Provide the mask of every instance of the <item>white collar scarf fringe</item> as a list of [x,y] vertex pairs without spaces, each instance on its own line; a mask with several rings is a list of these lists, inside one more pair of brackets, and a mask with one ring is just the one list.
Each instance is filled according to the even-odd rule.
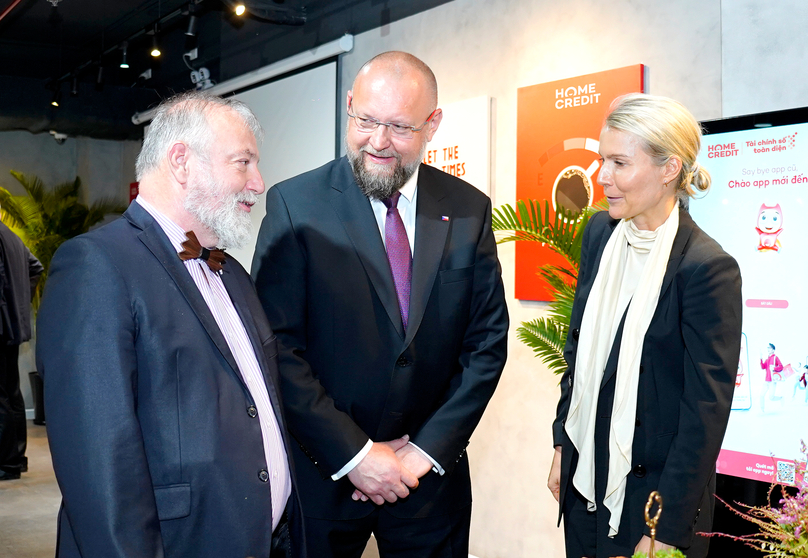
[[610,513],[608,537],[614,537],[618,532],[625,496],[626,478],[631,469],[632,446],[635,427],[640,360],[644,338],[657,306],[662,283],[679,223],[678,203],[662,226],[654,231],[640,231],[629,220],[621,220],[612,233],[603,252],[596,277],[585,308],[580,330],[571,401],[565,428],[579,454],[578,464],[573,479],[573,485],[587,501],[589,511],[595,511],[595,427],[598,397],[607,361],[620,320],[615,318],[624,267],[630,246],[639,251],[650,251],[627,311],[618,358],[616,385],[609,436],[609,469],[604,504]]

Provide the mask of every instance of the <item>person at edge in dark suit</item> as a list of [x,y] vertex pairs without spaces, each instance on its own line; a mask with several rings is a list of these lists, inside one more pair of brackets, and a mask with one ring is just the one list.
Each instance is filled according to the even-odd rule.
[[291,433],[299,445],[293,449],[306,519],[308,550],[318,557],[359,557],[373,532],[382,557],[467,557],[471,508],[471,490],[466,445],[498,383],[506,358],[507,311],[491,223],[491,200],[465,182],[420,162],[441,120],[435,77],[422,61],[404,52],[387,52],[362,66],[347,96],[346,156],[273,187],[267,193],[267,215],[261,226],[252,271],[262,303],[283,347],[280,357],[282,390]]
[[672,99],[635,93],[615,100],[600,135],[601,167],[598,178],[609,204],[609,211],[594,214],[584,232],[578,281],[565,353],[568,368],[561,380],[561,396],[553,429],[555,451],[548,486],[560,504],[568,557],[614,557],[649,550],[649,531],[644,522],[644,507],[650,492],[657,490],[663,499],[664,510],[657,528],[656,549],[683,548],[689,558],[706,557],[708,539],[693,534],[710,529],[713,511],[716,461],[728,420],[740,352],[742,308],[740,271],[736,261],[694,223],[687,210],[689,197],[710,187],[710,175],[696,161],[701,141],[701,127],[686,108]]
[[21,473],[27,471],[27,459],[25,455],[27,444],[27,429],[24,400],[21,393],[18,362],[20,345],[31,339],[31,304],[33,292],[43,271],[43,266],[10,228],[0,221],[0,481],[18,479]]
[[302,518],[288,457],[289,448],[277,386],[277,343],[247,273],[235,259],[211,247],[237,247],[249,240],[251,208],[265,188],[258,166],[261,126],[248,107],[238,101],[191,91],[162,102],[153,120],[136,163],[140,193],[120,220],[66,242],[55,254],[39,315],[38,364],[44,378],[49,438],[55,473],[63,498],[59,516],[57,557],[140,558],[304,557]]

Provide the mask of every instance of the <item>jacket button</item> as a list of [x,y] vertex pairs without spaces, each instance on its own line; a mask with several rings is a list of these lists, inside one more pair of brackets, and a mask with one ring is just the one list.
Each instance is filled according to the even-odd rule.
[[580,331],[578,328],[574,328],[572,331],[572,335],[575,340],[578,340],[579,338]]
[[247,409],[247,413],[251,418],[255,418],[256,417],[258,413],[256,408],[254,405],[250,405]]
[[644,373],[644,367],[641,365],[639,368],[639,370],[640,374]]
[[569,375],[568,378],[568,386],[571,387],[572,387],[573,384],[572,375]]
[[634,476],[638,478],[642,478],[646,476],[647,472],[646,468],[643,465],[639,464],[634,467],[633,472]]
[[636,427],[640,427],[642,424],[640,419],[636,417],[635,424]]
[[401,356],[397,359],[396,364],[397,366],[404,367],[408,366],[412,363],[406,358],[407,357]]
[[260,481],[266,483],[269,479],[269,475],[267,470],[265,469],[261,469],[258,473],[258,477]]

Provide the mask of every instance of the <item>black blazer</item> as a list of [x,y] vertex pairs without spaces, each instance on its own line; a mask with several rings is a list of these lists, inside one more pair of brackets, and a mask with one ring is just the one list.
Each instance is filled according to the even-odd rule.
[[43,266],[31,253],[18,236],[0,221],[0,345],[18,345],[31,339],[31,304],[33,291],[43,271]]
[[496,386],[506,359],[508,317],[491,223],[491,200],[465,182],[426,165],[420,167],[409,325],[404,335],[392,276],[383,243],[369,200],[358,188],[347,160],[342,158],[271,188],[267,195],[267,214],[261,226],[252,271],[261,301],[281,342],[281,384],[291,432],[300,444],[296,461],[305,515],[330,519],[363,517],[371,512],[374,504],[351,501],[353,488],[346,476],[336,482],[329,479],[358,453],[369,439],[384,441],[406,435],[447,470],[444,476],[429,472],[408,499],[386,507],[400,517],[422,517],[464,507],[472,501],[465,448]]
[[[646,530],[643,517],[644,506],[650,492],[657,489],[663,498],[664,508],[656,534],[660,541],[682,548],[690,548],[696,522],[707,531],[711,522],[713,491],[710,486],[715,474],[715,464],[728,420],[740,352],[742,306],[740,270],[735,260],[695,224],[687,211],[680,209],[680,225],[673,244],[656,311],[648,328],[642,349],[636,425],[632,453],[632,472],[628,475],[625,503],[618,537],[633,548]],[[561,381],[561,397],[553,429],[554,445],[562,445],[561,503],[569,489],[577,454],[564,428],[571,391],[575,386],[574,372],[579,330],[588,296],[595,279],[603,250],[618,221],[601,212],[592,217],[584,233],[581,264],[565,354],[569,366]],[[622,331],[622,323],[607,363],[598,404],[597,425],[596,450],[603,463],[608,461],[608,431],[614,394],[617,359]],[[605,490],[605,468],[598,468],[596,473],[601,492]]]
[[[259,478],[259,472],[267,468],[259,421],[248,412],[254,402],[240,375],[235,360],[204,299],[162,229],[142,207],[133,202],[122,219],[65,243],[55,255],[38,320],[37,361],[44,378],[49,440],[56,476],[63,496],[57,550],[58,557],[222,557],[269,556],[272,531],[270,485]],[[267,322],[246,271],[228,255],[222,278],[254,347],[282,433],[286,424],[278,403],[276,339]],[[301,517],[294,490],[289,508],[297,557],[304,556]]]

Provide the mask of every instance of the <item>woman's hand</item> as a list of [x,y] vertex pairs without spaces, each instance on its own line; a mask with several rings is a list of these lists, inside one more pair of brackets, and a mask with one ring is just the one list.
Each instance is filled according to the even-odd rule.
[[555,446],[554,454],[547,485],[556,500],[559,501],[560,489],[561,461],[561,446]]
[[[650,538],[644,535],[640,541],[635,548],[635,552],[643,552],[647,554],[650,550]],[[661,542],[656,540],[654,544],[655,551],[664,550],[671,550],[675,549],[675,547]]]

